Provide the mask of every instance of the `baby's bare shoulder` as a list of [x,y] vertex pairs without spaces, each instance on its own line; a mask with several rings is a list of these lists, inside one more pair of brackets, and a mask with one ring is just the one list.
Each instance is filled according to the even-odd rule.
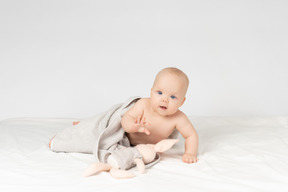
[[142,98],[137,101],[136,102],[133,107],[128,111],[132,112],[131,111],[135,112],[135,110],[142,110],[140,111],[144,110],[145,107],[146,109],[147,103],[148,103],[147,98]]
[[178,110],[175,115],[177,118],[188,118],[186,114],[180,110]]
[[150,104],[150,98],[143,98],[139,99],[136,103],[136,104],[144,106],[146,106]]
[[175,115],[175,119],[177,122],[178,123],[185,123],[189,122],[189,119],[185,113],[179,110],[178,110],[176,114]]

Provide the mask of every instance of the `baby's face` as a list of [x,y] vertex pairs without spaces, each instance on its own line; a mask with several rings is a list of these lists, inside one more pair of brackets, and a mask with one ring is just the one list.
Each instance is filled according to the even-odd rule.
[[178,108],[183,104],[185,100],[185,96],[187,88],[187,85],[183,78],[177,76],[177,75],[166,73],[167,74],[163,74],[156,79],[152,88],[150,97],[151,99],[151,104],[154,111],[155,111],[162,116],[167,116],[172,115],[177,112]]

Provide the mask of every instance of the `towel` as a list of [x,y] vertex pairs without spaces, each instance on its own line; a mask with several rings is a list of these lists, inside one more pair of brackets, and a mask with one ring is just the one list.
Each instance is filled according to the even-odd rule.
[[[111,108],[104,112],[88,118],[81,120],[79,124],[70,126],[66,128],[55,136],[52,142],[51,146],[51,150],[55,152],[70,152],[89,153],[94,154],[97,162],[106,163],[109,155],[113,154],[118,161],[121,169],[128,169],[132,167],[135,158],[141,158],[141,156],[136,148],[130,146],[129,140],[125,134],[124,130],[121,126],[121,119],[125,112],[129,110],[141,97],[132,97],[123,103],[114,105]],[[155,163],[160,159],[155,159]]]

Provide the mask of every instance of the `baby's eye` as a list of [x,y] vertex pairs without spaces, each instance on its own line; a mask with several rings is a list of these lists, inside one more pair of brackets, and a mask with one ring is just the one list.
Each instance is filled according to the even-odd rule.
[[175,99],[177,97],[173,95],[169,97],[173,98],[171,99]]
[[157,91],[159,95],[162,95],[162,91]]

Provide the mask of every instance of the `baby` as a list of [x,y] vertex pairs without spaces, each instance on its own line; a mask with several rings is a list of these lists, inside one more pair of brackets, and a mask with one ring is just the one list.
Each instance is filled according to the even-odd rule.
[[197,157],[198,143],[198,136],[195,129],[185,114],[177,108],[182,106],[186,98],[185,97],[189,82],[188,77],[180,70],[176,68],[165,68],[158,73],[155,80],[150,94],[150,98],[143,98],[137,101],[134,106],[125,113],[121,121],[122,126],[126,133],[132,145],[143,144],[149,143],[154,144],[160,141],[160,140],[168,138],[176,128],[185,139],[185,151],[182,157],[183,162],[188,163],[194,163],[198,161]]
[[[188,163],[194,163],[198,161],[197,157],[198,143],[198,136],[193,126],[185,114],[181,111],[179,109],[183,104],[186,98],[185,97],[189,82],[188,78],[184,72],[176,68],[165,68],[158,73],[155,80],[150,94],[150,98],[143,98],[138,100],[133,107],[130,108],[123,116],[121,120],[122,126],[126,133],[131,145],[144,144],[155,144],[164,139],[168,138],[176,128],[185,139],[185,151],[182,157],[183,162]],[[73,123],[74,126],[79,123],[79,121]],[[51,147],[52,138],[48,146]]]

